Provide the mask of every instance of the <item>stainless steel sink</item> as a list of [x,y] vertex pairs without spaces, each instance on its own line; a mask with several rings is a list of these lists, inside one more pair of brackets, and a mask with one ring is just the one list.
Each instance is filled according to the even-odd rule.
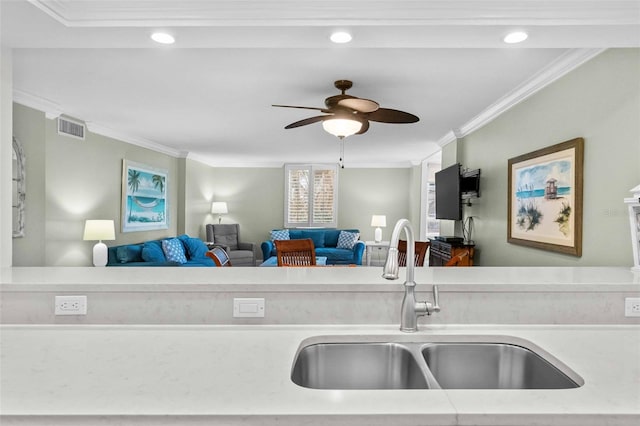
[[427,383],[418,362],[410,350],[401,345],[393,343],[326,343],[306,346],[299,353],[295,361],[292,372],[292,382],[304,387],[320,389],[427,389]]
[[442,389],[565,389],[579,387],[575,382],[547,361],[529,349],[517,345],[497,343],[436,343],[427,345],[423,348],[422,353],[430,371]]
[[466,336],[445,336],[423,337],[423,342],[416,339],[409,341],[405,337],[381,336],[379,341],[368,341],[373,337],[347,336],[323,336],[302,344],[294,360],[291,376],[293,382],[303,387],[319,389],[567,389],[579,387],[584,383],[579,376],[555,358],[526,340],[503,336],[502,341],[498,338],[489,336]]

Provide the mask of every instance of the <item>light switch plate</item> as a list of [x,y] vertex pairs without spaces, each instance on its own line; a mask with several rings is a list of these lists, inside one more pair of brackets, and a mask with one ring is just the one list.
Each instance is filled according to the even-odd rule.
[[233,298],[233,317],[237,318],[246,317],[264,317],[265,313],[265,298]]

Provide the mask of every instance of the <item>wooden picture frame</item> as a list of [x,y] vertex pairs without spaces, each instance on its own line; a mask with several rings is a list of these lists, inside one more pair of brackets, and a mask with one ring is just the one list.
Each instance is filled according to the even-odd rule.
[[584,139],[577,138],[528,153],[508,160],[508,211],[507,242],[580,257],[582,252],[583,174]]
[[122,232],[145,231],[163,229],[168,229],[168,198],[167,194],[168,172],[162,169],[158,169],[144,164],[123,160],[122,189]]

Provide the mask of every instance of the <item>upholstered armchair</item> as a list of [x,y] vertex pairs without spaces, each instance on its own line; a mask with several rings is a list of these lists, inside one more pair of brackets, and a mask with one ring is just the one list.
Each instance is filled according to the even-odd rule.
[[206,224],[206,237],[208,242],[212,242],[217,245],[221,246],[228,254],[231,263],[234,267],[241,266],[255,266],[256,261],[255,248],[255,244],[251,242],[241,242],[239,235],[239,224]]

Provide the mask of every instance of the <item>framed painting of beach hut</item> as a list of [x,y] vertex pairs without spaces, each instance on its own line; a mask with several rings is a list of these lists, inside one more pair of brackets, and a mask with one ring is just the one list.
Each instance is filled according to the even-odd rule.
[[508,242],[581,257],[582,245],[583,162],[584,148],[584,140],[580,137],[526,154],[508,160],[508,223],[507,238]]
[[167,187],[168,172],[139,163],[123,160],[122,193],[122,204],[121,208],[122,214],[122,232],[144,231],[162,229],[168,229],[168,210]]

